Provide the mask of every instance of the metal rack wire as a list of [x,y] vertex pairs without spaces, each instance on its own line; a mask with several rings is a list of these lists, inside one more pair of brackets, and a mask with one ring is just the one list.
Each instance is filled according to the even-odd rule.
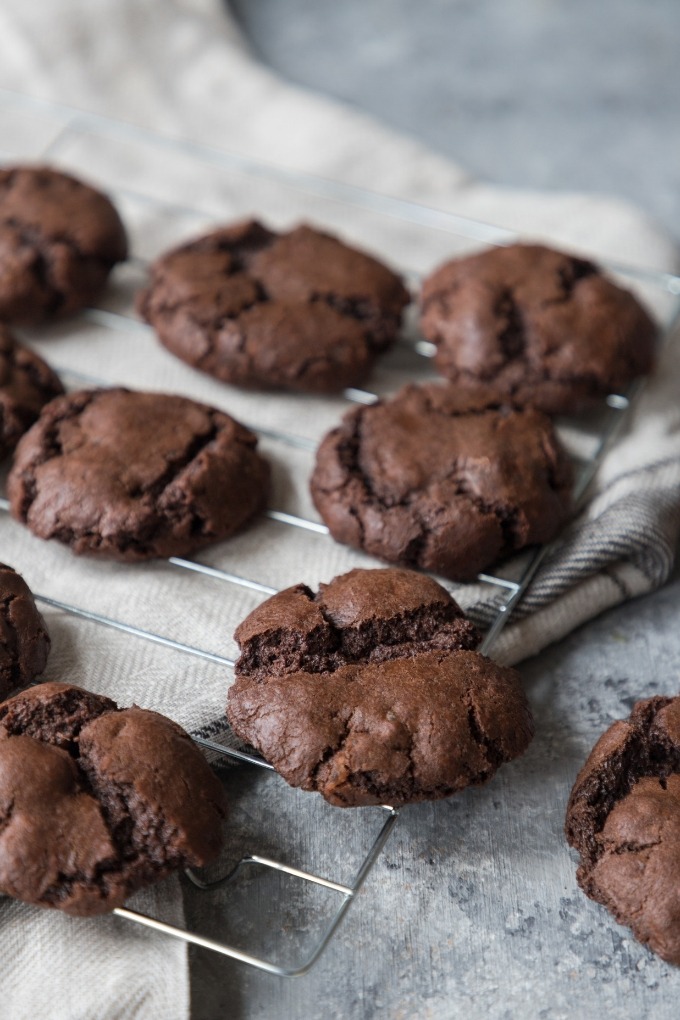
[[[40,154],[42,159],[55,159],[73,139],[91,131],[110,141],[136,141],[210,165],[217,172],[226,168],[338,203],[398,219],[423,228],[435,228],[450,237],[456,235],[474,243],[507,243],[515,238],[509,231],[387,196],[320,179],[185,142],[167,139],[134,127],[51,104],[36,102],[0,91],[0,104],[45,111],[55,120],[54,132]],[[257,853],[247,853],[218,882],[209,882],[190,872],[187,877],[201,892],[234,880],[254,865],[323,888],[341,898],[315,945],[296,966],[284,966],[220,940],[205,937],[125,907],[115,911],[117,916],[276,975],[288,977],[304,974],[319,958],[372,869],[397,822],[398,811],[384,805],[378,832],[350,882],[344,883]],[[500,574],[479,573],[476,583],[493,591],[495,610],[479,650],[488,654],[549,551],[547,545],[519,559]],[[232,670],[235,660],[222,654],[58,598],[43,592],[35,594],[40,603],[80,619]],[[635,383],[626,394],[613,394],[607,399],[588,454],[579,465],[574,495],[577,503],[583,500],[603,455],[624,424],[628,410],[642,383]],[[172,557],[166,562],[173,571],[200,574],[220,584],[238,586],[268,598],[278,589],[259,580],[184,557]],[[665,317],[667,335],[679,310],[680,278],[670,274],[658,274],[614,265],[611,269],[669,296]],[[152,331],[135,318],[129,306],[123,310],[100,307],[83,312],[83,318],[115,333]],[[163,209],[168,215],[205,216],[205,212],[135,189],[101,181],[114,198],[126,198]],[[299,529],[328,540],[328,528],[317,521],[276,508],[266,511],[267,518],[284,529]],[[269,764],[239,748],[229,747],[206,737],[195,736],[197,743],[213,754],[251,765],[264,772],[273,771]],[[310,454],[316,449],[316,440],[275,428],[250,425],[263,438]],[[78,385],[112,385],[111,381],[65,368],[61,377]],[[354,387],[343,394],[348,402],[371,403],[378,394]],[[417,337],[411,341],[412,348],[424,360],[432,355],[432,346]],[[130,263],[137,270],[144,269],[146,258],[135,254]],[[8,513],[8,501],[0,498],[0,511]]]

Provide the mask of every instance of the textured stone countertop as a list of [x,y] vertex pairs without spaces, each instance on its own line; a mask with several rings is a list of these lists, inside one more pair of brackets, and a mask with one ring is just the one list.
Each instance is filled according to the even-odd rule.
[[[404,809],[397,829],[330,948],[307,977],[284,981],[204,953],[195,956],[194,1017],[269,1018],[513,1018],[676,1018],[680,996],[680,972],[649,953],[602,908],[588,901],[576,885],[574,860],[562,835],[565,804],[576,773],[599,734],[641,697],[678,691],[680,673],[679,574],[658,593],[608,613],[521,667],[536,716],[537,735],[526,757],[503,769],[491,784],[441,803]],[[233,5],[257,51],[286,77],[349,100],[414,133],[486,179],[536,186],[607,191],[636,200],[680,236],[680,132],[675,131],[680,67],[675,55],[680,8],[673,0],[603,0],[599,3],[534,0],[432,2],[421,6],[401,0],[322,0],[239,0]],[[266,835],[283,826],[292,845],[316,843],[316,870],[332,875],[361,849],[365,823],[348,819],[348,834],[338,840],[301,800],[291,804],[273,779],[260,794]],[[260,895],[255,912],[273,940],[292,920],[295,896],[281,916],[269,898],[246,885],[244,896]],[[236,803],[243,830],[257,823]],[[247,770],[231,782],[242,788]]]
[[378,116],[393,127],[416,136],[481,179],[527,187],[600,192],[629,199],[639,204],[680,239],[680,133],[678,123],[680,5],[674,0],[493,0],[429,0],[421,4],[400,0],[233,0],[231,5],[256,53],[287,79],[347,101]]

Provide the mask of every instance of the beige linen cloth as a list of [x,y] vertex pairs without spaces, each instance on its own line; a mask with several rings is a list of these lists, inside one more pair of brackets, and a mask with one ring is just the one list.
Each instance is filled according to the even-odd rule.
[[[228,151],[495,224],[528,237],[543,238],[614,262],[672,271],[677,256],[671,243],[636,210],[616,200],[572,194],[540,194],[476,184],[461,169],[358,113],[286,85],[254,61],[218,0],[34,0],[0,7],[0,103],[3,125],[0,143],[5,160],[49,158],[113,191],[130,226],[135,254],[147,257],[209,224],[252,212],[280,225],[306,217],[335,228],[407,270],[425,271],[461,246],[446,230],[388,216],[329,198],[220,161],[218,153]],[[536,580],[525,604],[531,611],[508,626],[495,652],[511,662],[535,652],[609,606],[662,584],[671,568],[679,528],[680,456],[680,345],[669,344],[623,438],[606,458],[586,510]],[[116,919],[74,920],[3,900],[0,939],[3,966],[2,1015],[73,1020],[150,1017],[180,1020],[188,1015],[188,964],[184,945]],[[233,626],[262,596],[160,564],[139,568],[77,560],[61,547],[37,541],[2,513],[0,520],[0,558],[18,568],[37,592],[225,656],[233,655]],[[193,730],[209,731],[222,712],[230,672],[219,664],[46,609],[54,644],[47,677],[78,682],[119,699],[163,711]],[[82,320],[29,335],[29,339],[54,365],[107,381],[185,393],[215,404],[262,428],[280,429],[314,441],[337,420],[346,402],[239,393],[192,372],[158,347],[145,328]],[[264,520],[200,558],[205,562],[277,588],[303,580],[312,585],[354,565],[373,562],[320,536]],[[313,518],[306,487],[312,454],[265,439],[263,448],[275,464],[272,506]],[[179,885],[171,881],[134,898],[132,906],[175,922],[183,919]],[[118,274],[109,307],[129,307],[130,291],[144,279],[135,266]],[[471,585],[460,597],[483,620],[493,611],[483,590]],[[400,384],[406,371],[398,365],[378,370],[375,385],[382,393]],[[136,128],[209,146],[210,152],[167,146]],[[667,314],[669,303],[657,289],[642,288],[658,314]],[[74,114],[74,109],[117,119],[130,126],[123,128]]]

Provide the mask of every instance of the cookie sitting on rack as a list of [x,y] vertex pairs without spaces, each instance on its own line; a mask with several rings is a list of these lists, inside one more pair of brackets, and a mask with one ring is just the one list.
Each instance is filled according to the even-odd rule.
[[502,556],[553,538],[570,514],[571,464],[559,442],[549,417],[532,408],[522,408],[490,389],[469,392],[437,383],[403,388],[395,397],[352,409],[320,444],[311,481],[312,497],[333,538],[386,560],[433,571],[455,579],[468,581]]
[[294,586],[268,599],[242,622],[235,635],[241,649],[234,683],[228,694],[227,716],[234,732],[260,752],[291,785],[320,792],[330,803],[341,807],[383,804],[395,806],[446,797],[466,787],[489,780],[500,765],[522,754],[533,736],[532,717],[517,673],[473,651],[480,636],[447,591],[432,579],[408,570],[354,570],[322,586],[316,595],[304,585]]
[[20,438],[35,421],[44,405],[65,391],[55,372],[34,352],[17,341],[5,326],[0,325],[0,462],[12,451]]
[[218,230],[161,256],[151,267],[151,282],[138,301],[139,313],[154,327],[161,342],[180,359],[222,381],[246,387],[275,388],[328,394],[363,381],[377,357],[393,343],[409,296],[399,276],[377,260],[324,233],[303,225],[280,235],[252,220]]
[[0,563],[0,699],[5,697],[14,689],[29,684],[44,672],[51,644],[49,635],[44,619],[37,609],[32,593],[23,578],[10,566]]
[[606,277],[594,263],[538,245],[514,244],[450,261],[431,274],[423,283],[421,328],[425,337],[436,345],[435,365],[451,382],[468,387],[492,385],[501,392],[523,403],[532,403],[548,413],[572,413],[609,394],[622,392],[635,378],[651,371],[658,328],[635,296]]
[[180,396],[112,389],[78,391],[56,399],[44,408],[38,421],[19,443],[7,484],[12,515],[43,539],[54,538],[70,546],[74,552],[133,562],[152,558],[181,555],[230,536],[263,507],[268,489],[269,465],[256,451],[257,439],[252,432],[221,411]]
[[221,824],[227,812],[223,787],[192,740],[179,726],[162,715],[135,707],[120,710],[112,700],[67,684],[49,683],[30,689],[0,705],[0,893],[40,906],[58,908],[69,914],[87,916],[113,911],[136,890],[185,867],[201,866],[215,859],[222,845]]
[[88,305],[99,295],[114,265],[127,257],[127,237],[122,221],[108,197],[96,189],[69,175],[46,166],[14,166],[0,170],[0,319],[6,322],[35,323],[72,313]]

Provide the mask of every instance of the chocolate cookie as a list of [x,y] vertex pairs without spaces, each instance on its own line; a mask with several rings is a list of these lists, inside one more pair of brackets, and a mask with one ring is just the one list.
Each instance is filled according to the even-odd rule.
[[128,561],[184,554],[231,535],[265,504],[270,467],[257,453],[255,435],[223,412],[179,396],[114,389],[77,391],[52,401],[18,445],[8,483],[11,513],[41,538],[55,538],[71,547],[73,551]]
[[215,232],[165,254],[151,268],[151,283],[137,302],[141,315],[153,325],[162,343],[179,358],[222,381],[248,387],[271,387],[319,393],[335,392],[363,380],[375,360],[394,340],[409,296],[398,276],[373,258],[305,225],[279,235],[250,220]]
[[598,741],[577,778],[567,807],[566,830],[568,841],[582,855],[576,878],[586,894],[609,909],[619,923],[630,926],[636,938],[669,962],[680,965],[680,895],[677,878],[680,865],[680,698],[657,697],[636,703],[628,720],[614,723]]
[[44,671],[51,644],[49,635],[44,621],[37,609],[31,592],[22,577],[10,566],[0,563],[0,699],[4,698],[14,688],[28,684]]
[[66,174],[44,166],[17,166],[0,170],[0,318],[7,322],[34,323],[56,316],[68,315],[92,302],[100,292],[114,264],[127,258],[127,239],[120,217],[107,197],[90,186]]
[[0,462],[15,448],[19,439],[37,418],[42,407],[53,398],[63,393],[64,389],[58,377],[46,363],[35,353],[17,342],[6,327],[0,325]]
[[320,792],[327,801],[340,807],[388,803],[395,806],[445,797],[469,785],[487,781],[501,764],[523,753],[533,734],[532,718],[516,671],[497,665],[471,649],[479,635],[447,592],[430,578],[402,570],[353,570],[313,593],[304,585],[295,586],[266,601],[240,625],[236,633],[242,652],[228,697],[227,715],[236,734],[259,750],[291,785]]
[[261,681],[271,674],[279,675],[301,671],[314,673],[332,671],[353,662],[376,662],[437,649],[474,649],[481,639],[478,631],[446,590],[433,579],[413,571],[394,569],[355,569],[321,586],[316,596],[305,584],[293,586],[266,600],[241,623],[234,634],[242,652],[234,670],[237,676],[254,676]]
[[222,786],[193,742],[179,726],[162,715],[135,707],[122,710],[110,699],[67,684],[49,683],[33,688],[0,705],[0,892],[27,902],[81,916],[104,913],[119,907],[133,892],[181,868],[204,865],[216,857],[221,847],[221,822],[227,811]]
[[658,328],[636,298],[604,276],[593,263],[542,246],[517,244],[448,262],[426,279],[422,289],[422,332],[437,348],[435,364],[450,381],[467,387],[490,384],[522,403],[531,403],[549,413],[570,413],[605,395],[624,390],[634,378],[651,370]]
[[470,394],[448,385],[405,386],[393,399],[353,408],[320,444],[310,488],[316,506],[334,538],[381,558],[434,571],[455,579],[468,580],[503,555],[553,538],[569,514],[571,467],[548,418],[535,409],[515,407],[490,390]]

